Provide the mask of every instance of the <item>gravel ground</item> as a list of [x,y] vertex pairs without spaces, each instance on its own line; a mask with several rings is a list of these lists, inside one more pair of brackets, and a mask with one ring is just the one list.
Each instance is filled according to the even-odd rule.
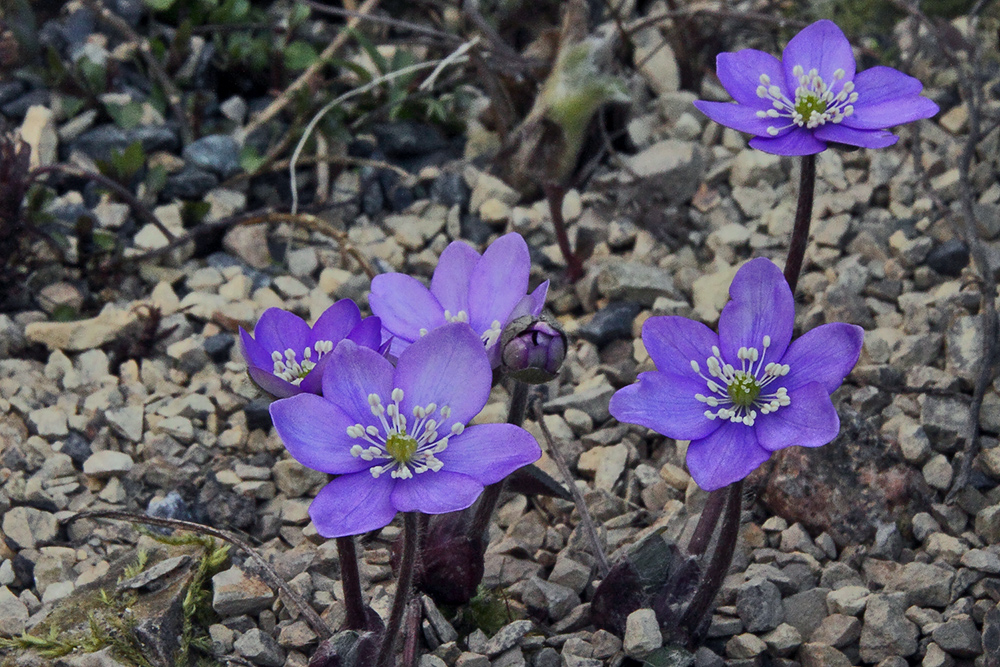
[[[650,610],[634,612],[622,639],[589,623],[596,559],[570,501],[507,493],[491,527],[484,582],[500,618],[485,629],[424,597],[420,667],[595,667],[621,664],[794,667],[998,665],[1000,653],[1000,381],[988,385],[979,415],[981,446],[967,482],[946,501],[967,445],[973,388],[984,366],[982,285],[962,235],[960,160],[969,130],[969,110],[958,102],[955,72],[921,55],[911,68],[943,108],[938,118],[899,130],[900,144],[880,151],[820,154],[813,230],[797,295],[797,332],[831,321],[854,322],[867,330],[861,361],[833,399],[842,419],[842,435],[822,449],[784,451],[750,478],[739,546],[704,643],[693,655],[667,648]],[[444,246],[460,237],[481,246],[509,230],[523,234],[533,252],[532,286],[563,271],[547,204],[523,198],[471,158],[481,126],[455,141],[433,125],[387,121],[354,142],[364,157],[388,161],[413,175],[371,167],[340,171],[316,217],[324,228],[287,222],[235,226],[203,243],[184,243],[98,290],[66,268],[34,272],[23,286],[23,304],[0,315],[0,636],[71,627],[98,589],[139,596],[124,615],[145,631],[142,649],[167,665],[182,633],[177,592],[197,574],[207,552],[200,544],[166,545],[126,524],[93,519],[64,523],[76,511],[114,509],[192,521],[244,533],[289,585],[334,627],[345,615],[335,546],[317,535],[307,516],[309,500],[328,478],[291,460],[270,424],[266,398],[249,379],[233,333],[274,305],[313,319],[338,298],[352,298],[366,309],[369,280],[358,258],[378,271],[403,271],[428,279]],[[548,304],[573,341],[559,378],[540,388],[545,422],[573,471],[611,557],[653,533],[684,543],[707,498],[684,470],[686,444],[610,418],[608,398],[653,365],[637,336],[650,315],[683,315],[715,326],[736,268],[752,256],[783,261],[794,212],[798,163],[748,149],[744,136],[709,123],[689,103],[698,97],[725,98],[709,76],[698,94],[681,89],[677,63],[667,47],[628,80],[635,97],[627,134],[637,150],[605,159],[585,188],[568,192],[563,208],[572,239],[593,244],[584,278],[572,286],[556,278]],[[239,133],[260,99],[236,95],[207,104],[210,131],[184,147],[175,119],[159,116],[139,84],[122,74],[103,105],[139,101],[143,120],[127,130],[90,111],[67,114],[65,95],[25,76],[0,77],[0,115],[27,140],[39,161],[87,168],[137,140],[168,177],[149,209],[174,234],[288,198],[283,173],[241,180]],[[204,581],[206,622],[193,630],[195,656],[212,663],[304,667],[319,641],[313,629],[236,549]],[[81,179],[60,179],[45,209],[57,225],[83,220],[126,240],[125,257],[166,246],[167,236],[124,203]],[[978,237],[993,273],[1000,272],[1000,129],[987,125],[969,171]],[[118,35],[73,4],[41,29],[65,56],[128,62]],[[399,522],[363,540],[362,577],[373,608],[386,617],[394,588],[389,549]],[[110,648],[52,659],[23,648],[7,648],[4,665],[140,665]],[[477,422],[504,421],[508,394],[498,386]],[[996,72],[986,85],[986,112],[996,114]],[[191,223],[189,201],[208,202],[203,220]],[[905,49],[913,31],[905,20],[894,33]],[[538,467],[561,479],[547,452]],[[309,171],[301,186],[315,193],[317,180]],[[529,417],[525,426],[543,442],[540,426]]]

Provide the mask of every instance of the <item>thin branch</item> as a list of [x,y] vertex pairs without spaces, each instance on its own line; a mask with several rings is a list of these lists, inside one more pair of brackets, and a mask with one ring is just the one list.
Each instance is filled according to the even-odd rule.
[[37,168],[29,174],[29,179],[33,180],[37,177],[52,173],[61,173],[71,176],[91,180],[112,191],[126,203],[140,220],[156,227],[166,238],[170,242],[175,241],[177,237],[127,188],[108,177],[102,174],[88,171],[66,164],[54,164]]
[[169,519],[113,510],[95,510],[78,513],[63,520],[64,523],[85,519],[107,519],[152,525],[192,532],[212,536],[232,544],[244,552],[261,568],[261,572],[270,585],[278,589],[306,620],[321,639],[329,639],[332,635],[331,630],[313,608],[294,591],[287,584],[270,564],[248,543],[230,531],[192,522],[173,519]]
[[541,406],[539,401],[534,401],[532,412],[542,431],[548,447],[548,453],[556,464],[568,487],[580,516],[580,522],[591,543],[594,554],[598,561],[598,566],[602,578],[606,577],[610,570],[610,565],[597,531],[596,526],[583,497],[579,489],[576,485],[572,473],[545,422]]
[[128,40],[137,44],[139,48],[139,52],[151,75],[163,89],[172,112],[180,125],[180,132],[182,144],[186,146],[195,140],[190,122],[183,108],[181,93],[170,77],[163,69],[153,53],[149,41],[140,35],[122,18],[103,4],[100,0],[84,0],[84,3],[90,7],[96,12],[116,30],[124,35]]
[[[316,62],[311,65],[286,89],[245,127],[237,133],[237,140],[240,144],[251,134],[273,118],[287,106],[298,91],[310,84],[329,60],[346,44],[352,32],[360,22],[361,18],[354,16],[348,20],[346,27],[342,30],[319,56]],[[380,0],[366,0],[358,9],[358,14],[365,15],[370,14],[378,5]]]

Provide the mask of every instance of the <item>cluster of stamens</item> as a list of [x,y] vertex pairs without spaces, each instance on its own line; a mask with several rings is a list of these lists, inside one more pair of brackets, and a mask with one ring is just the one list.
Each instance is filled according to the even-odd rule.
[[[367,396],[371,412],[380,421],[381,429],[374,425],[365,426],[359,423],[347,428],[348,437],[366,442],[368,446],[354,445],[350,451],[352,456],[367,461],[388,461],[384,464],[372,466],[369,470],[374,479],[389,471],[393,479],[407,479],[430,470],[435,472],[441,470],[443,464],[435,455],[447,449],[449,437],[460,435],[464,431],[465,425],[457,422],[451,425],[447,434],[439,438],[438,429],[451,416],[451,409],[447,406],[438,407],[435,403],[414,407],[412,411],[414,422],[408,432],[408,419],[400,410],[400,402],[403,398],[403,390],[396,388],[391,393],[392,403],[385,407],[379,395],[372,393]],[[432,417],[437,412],[439,419]]]
[[[489,328],[479,336],[484,344],[484,348],[488,350],[498,342],[502,334],[502,323],[498,320],[494,320]],[[464,310],[460,310],[457,314],[452,315],[449,310],[444,310],[444,317],[449,323],[460,322],[469,323],[469,314]],[[419,335],[422,337],[429,333],[428,328],[419,328]]]
[[[791,122],[783,126],[768,126],[767,133],[774,137],[783,130],[795,125],[813,129],[828,122],[839,123],[854,112],[854,104],[858,98],[858,93],[854,92],[854,83],[850,81],[844,82],[839,92],[835,93],[819,75],[817,69],[813,68],[807,73],[801,65],[796,65],[793,69],[793,75],[798,78],[799,85],[796,89],[794,102],[788,99],[778,85],[773,84],[768,74],[761,74],[759,78],[760,83],[756,91],[758,97],[772,101],[772,109],[756,111],[757,118],[785,118]],[[835,82],[844,78],[846,74],[843,69],[837,69],[833,75]]]
[[[298,386],[306,376],[316,365],[322,356],[333,350],[333,343],[329,340],[322,340],[316,342],[312,348],[306,347],[303,351],[303,358],[300,363],[296,358],[298,354],[291,348],[286,349],[283,354],[278,351],[274,351],[271,356],[273,363],[273,374],[281,379]],[[315,360],[312,356],[314,349],[316,354]]]
[[753,427],[759,411],[766,415],[790,404],[790,399],[784,386],[771,393],[762,393],[763,388],[778,378],[788,374],[789,365],[772,362],[764,363],[767,349],[771,343],[770,336],[764,335],[761,349],[742,347],[736,352],[742,367],[738,369],[724,361],[717,346],[712,347],[713,356],[705,360],[710,378],[704,375],[698,362],[692,359],[690,363],[693,371],[706,381],[710,395],[696,394],[695,398],[709,407],[704,414],[710,421],[719,418]]

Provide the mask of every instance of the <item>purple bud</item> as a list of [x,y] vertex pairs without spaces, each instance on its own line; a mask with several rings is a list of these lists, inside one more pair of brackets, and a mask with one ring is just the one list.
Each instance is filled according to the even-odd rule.
[[502,365],[505,371],[516,379],[531,384],[539,384],[550,381],[555,377],[565,358],[567,349],[567,337],[556,323],[544,317],[527,315],[517,318],[507,325],[502,336]]

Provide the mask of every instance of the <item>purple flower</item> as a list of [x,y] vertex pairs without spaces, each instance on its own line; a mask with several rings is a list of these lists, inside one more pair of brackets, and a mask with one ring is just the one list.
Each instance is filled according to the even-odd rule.
[[839,432],[839,419],[830,397],[858,361],[864,334],[859,326],[841,323],[823,324],[790,343],[794,320],[793,295],[780,270],[770,261],[760,257],[740,267],[730,288],[730,299],[720,315],[718,335],[702,324],[682,317],[652,317],[643,326],[642,339],[658,370],[640,374],[637,383],[619,390],[611,399],[610,411],[619,421],[643,425],[671,438],[691,441],[687,453],[687,465],[692,476],[701,488],[712,491],[744,478],[777,450],[793,445],[816,447],[830,442]]
[[543,308],[548,287],[548,280],[538,286],[530,295],[526,295],[531,264],[527,244],[518,233],[510,233],[498,239],[481,255],[466,243],[457,240],[446,247],[434,272],[429,290],[416,279],[401,273],[382,274],[373,278],[369,300],[373,314],[380,316],[384,329],[394,336],[392,351],[398,353],[427,333],[450,322],[467,322],[480,337],[494,369],[500,362],[500,337],[507,323],[522,315],[538,315]]
[[248,364],[250,377],[263,389],[273,395],[282,398],[301,393],[320,393],[321,378],[331,352],[341,340],[348,339],[368,348],[379,349],[381,341],[381,321],[376,317],[362,318],[357,305],[348,298],[335,303],[322,314],[311,328],[303,319],[290,312],[277,308],[269,308],[263,313],[255,326],[252,337],[245,329],[240,329],[241,350]]
[[858,73],[850,44],[838,26],[829,20],[820,20],[803,29],[785,46],[781,61],[767,53],[752,48],[717,56],[717,76],[736,104],[696,101],[695,106],[715,122],[756,136],[749,142],[751,147],[777,155],[807,155],[821,152],[832,142],[868,148],[883,148],[893,144],[899,139],[885,128],[930,117],[938,112],[938,105],[920,95],[923,86],[918,80],[889,67],[877,66]]
[[452,324],[430,333],[402,351],[396,367],[375,351],[344,340],[337,347],[323,376],[323,397],[304,393],[272,403],[270,410],[274,425],[292,456],[306,467],[340,476],[328,484],[313,501],[309,511],[318,532],[327,538],[361,533],[386,526],[398,512],[448,513],[469,507],[488,484],[498,482],[513,471],[540,458],[540,447],[525,429],[506,424],[465,425],[487,404],[493,374],[479,337],[464,324]]

